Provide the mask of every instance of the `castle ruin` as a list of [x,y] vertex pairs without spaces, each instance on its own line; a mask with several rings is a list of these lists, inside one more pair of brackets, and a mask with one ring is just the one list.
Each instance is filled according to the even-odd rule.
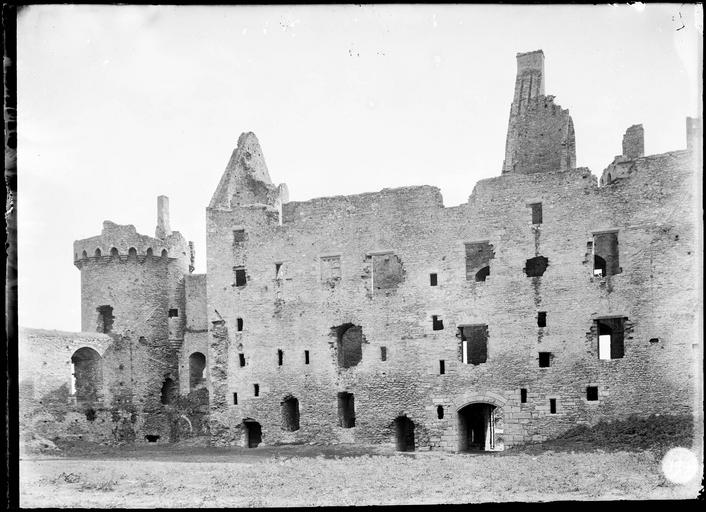
[[289,201],[286,185],[273,183],[256,135],[243,133],[207,208],[207,274],[194,274],[194,246],[170,227],[168,198],[159,196],[155,237],[138,234],[134,227],[105,221],[100,235],[74,242],[74,263],[81,273],[81,333],[20,329],[20,397],[24,426],[49,438],[74,436],[104,442],[167,442],[202,435],[216,445],[256,446],[283,443],[391,443],[399,450],[493,450],[554,437],[575,426],[637,414],[697,414],[702,398],[698,367],[702,355],[698,327],[700,319],[697,172],[701,173],[701,119],[687,119],[687,149],[645,157],[642,125],[627,128],[622,151],[597,179],[587,168],[576,168],[575,137],[571,115],[546,94],[542,50],[517,55],[517,77],[510,112],[504,162],[499,176],[478,181],[466,204],[444,208],[440,191],[432,186],[412,186],[356,195]]

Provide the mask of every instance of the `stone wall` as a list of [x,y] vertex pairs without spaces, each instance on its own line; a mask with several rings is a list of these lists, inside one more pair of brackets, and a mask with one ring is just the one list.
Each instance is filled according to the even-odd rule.
[[[212,393],[211,429],[218,443],[243,443],[242,420],[250,417],[262,424],[263,442],[393,442],[393,419],[404,414],[415,423],[416,446],[457,449],[458,410],[473,400],[496,404],[498,446],[545,439],[578,424],[637,414],[691,412],[694,375],[684,369],[693,359],[697,296],[693,277],[697,270],[693,175],[689,153],[682,151],[636,159],[636,171],[626,180],[600,189],[588,170],[507,175],[478,182],[467,205],[443,209],[439,191],[433,187],[410,187],[354,196],[327,198],[283,205],[283,225],[267,206],[208,210],[208,312],[212,327],[209,354]],[[598,359],[595,319],[604,316],[626,316],[625,357],[608,361]],[[605,277],[593,277],[592,233],[608,230],[618,231],[621,274]],[[488,360],[475,366],[461,361],[458,325],[488,325]],[[362,361],[349,368],[339,368],[334,327],[348,323],[363,327]],[[405,278],[385,290],[373,287],[371,254],[391,252],[400,260]],[[485,282],[466,279],[466,242],[487,241],[494,250]],[[355,395],[355,428],[338,426],[337,393],[345,391]],[[291,432],[282,428],[282,400],[291,395],[299,400],[301,429]],[[340,255],[340,280],[322,280],[321,256]],[[527,277],[523,269],[528,258],[546,256],[549,265],[542,277]],[[247,285],[235,287],[233,267],[246,267]],[[532,224],[532,203],[543,203],[543,223]],[[551,352],[551,367],[539,368],[538,352]],[[586,387],[598,386],[599,401],[587,401]],[[246,241],[233,243],[233,229],[246,229]],[[536,325],[539,311],[546,311],[546,328]],[[443,322],[443,330],[433,330],[433,316]],[[276,263],[286,268],[283,278],[277,279]],[[430,272],[438,274],[438,286],[430,286]],[[521,389],[527,390],[527,403],[520,403]],[[442,420],[436,415],[439,404],[446,410]],[[243,318],[243,331],[237,332],[237,318]],[[556,400],[556,413],[550,413],[550,399]],[[445,361],[445,374],[439,375],[440,360]],[[284,353],[279,366],[278,349]]]

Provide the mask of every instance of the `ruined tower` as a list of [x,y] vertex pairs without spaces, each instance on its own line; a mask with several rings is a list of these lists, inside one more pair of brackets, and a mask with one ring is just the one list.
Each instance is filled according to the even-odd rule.
[[575,167],[575,140],[573,123],[568,111],[563,109],[554,103],[554,96],[545,96],[544,71],[544,55],[541,49],[536,51],[517,54],[517,73],[513,100],[510,111],[505,154],[502,173],[526,174],[567,170]]

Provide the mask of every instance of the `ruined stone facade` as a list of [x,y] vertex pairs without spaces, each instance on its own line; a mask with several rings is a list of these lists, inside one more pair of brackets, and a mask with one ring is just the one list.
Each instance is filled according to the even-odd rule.
[[[408,187],[290,203],[285,185],[273,185],[255,134],[242,134],[207,210],[207,274],[193,275],[193,251],[179,233],[170,231],[166,198],[159,198],[156,238],[138,235],[132,227],[105,223],[102,235],[74,243],[74,261],[82,275],[82,330],[80,334],[23,331],[23,345],[29,349],[20,365],[34,401],[66,386],[62,399],[74,403],[74,417],[87,435],[112,432],[121,409],[115,390],[130,389],[133,438],[172,440],[188,435],[208,435],[214,444],[251,446],[281,443],[394,443],[398,449],[489,450],[554,437],[574,426],[632,415],[694,413],[700,387],[698,380],[700,299],[695,278],[700,269],[696,174],[701,165],[700,142],[666,154],[644,156],[643,127],[630,126],[623,140],[623,151],[597,180],[588,169],[575,167],[575,137],[570,115],[545,95],[542,51],[517,55],[518,71],[501,176],[478,182],[465,205],[444,208],[440,190],[431,186]],[[78,381],[93,371],[95,358],[71,359],[82,346],[96,350],[103,370],[96,399],[77,398]],[[89,406],[106,424],[102,431],[82,413]],[[700,120],[687,120],[688,133],[698,133]]]

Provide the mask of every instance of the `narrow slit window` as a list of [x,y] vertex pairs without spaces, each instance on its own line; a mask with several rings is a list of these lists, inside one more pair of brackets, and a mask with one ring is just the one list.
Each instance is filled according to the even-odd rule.
[[596,386],[588,386],[586,389],[586,395],[587,401],[598,401],[598,387]]
[[436,273],[431,273],[430,276],[430,286],[437,286],[438,284],[438,278]]
[[278,360],[278,365],[281,366],[283,365],[283,351],[280,349],[279,348],[277,352]]
[[443,419],[444,417],[444,410],[443,406],[439,405],[438,407],[437,405],[437,418],[439,419]]
[[240,287],[246,285],[247,281],[245,268],[243,267],[236,267],[234,268],[235,274],[236,286]]
[[243,318],[237,318],[237,331],[243,331],[243,324],[244,326]]
[[557,401],[555,398],[551,398],[553,399],[550,399],[550,413],[552,414],[556,414],[557,410]]
[[240,353],[239,356],[239,363],[240,367],[244,367],[245,365],[245,355],[242,353]]
[[439,373],[440,375],[444,375],[445,373],[445,360],[440,360],[439,363]]
[[259,388],[259,384],[254,384],[253,387],[253,392],[255,397],[258,397],[260,389]]
[[537,317],[537,323],[538,327],[546,327],[546,319],[547,313],[542,311],[539,311]]
[[238,403],[238,399],[237,392],[234,392],[233,395],[233,405],[237,405]]
[[386,361],[387,359],[387,350],[385,346],[381,346],[383,347],[380,347],[380,356],[382,361]]
[[310,354],[309,350],[305,350],[304,352],[305,364],[310,364]]
[[443,322],[437,315],[433,315],[432,318],[432,329],[436,331],[438,330],[442,330],[444,329]]
[[548,367],[550,367],[551,361],[551,353],[549,352],[540,352],[539,355],[539,367],[543,368]]
[[520,391],[520,399],[521,403],[527,403],[527,389],[523,388]]
[[542,222],[542,203],[531,203],[530,206],[532,210],[532,224],[541,224]]

